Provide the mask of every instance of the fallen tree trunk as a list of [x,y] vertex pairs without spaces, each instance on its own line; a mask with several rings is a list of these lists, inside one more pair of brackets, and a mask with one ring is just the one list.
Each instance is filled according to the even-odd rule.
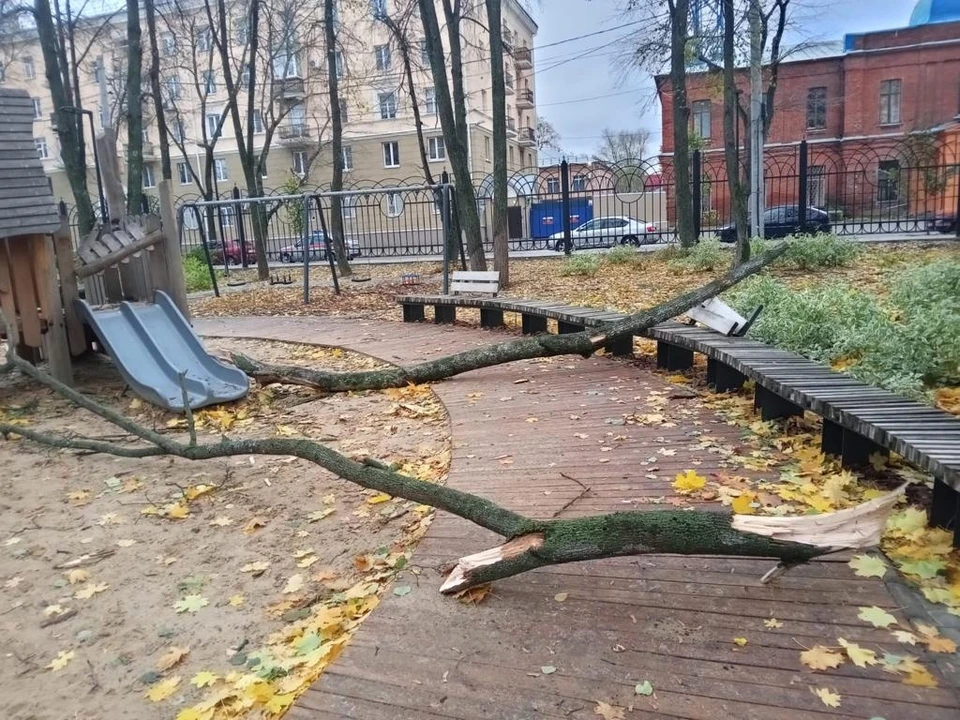
[[640,335],[653,326],[666,321],[719,294],[746,278],[758,272],[782,254],[787,246],[784,242],[763,254],[733,269],[705,285],[653,307],[601,328],[563,335],[543,335],[513,340],[455,354],[415,365],[357,372],[332,372],[301,367],[265,364],[243,355],[235,354],[232,359],[238,367],[262,384],[279,383],[299,384],[334,392],[381,389],[441,380],[473,370],[526,359],[571,354],[587,357],[602,347],[623,337]]
[[232,440],[225,437],[213,444],[197,444],[192,414],[187,414],[189,442],[183,442],[154,431],[67,386],[23,360],[10,347],[7,366],[0,367],[0,371],[14,367],[69,400],[142,440],[138,445],[125,445],[82,437],[59,437],[17,424],[0,422],[0,436],[16,435],[47,446],[128,457],[177,456],[191,461],[241,455],[293,456],[308,460],[336,475],[363,487],[447,511],[503,536],[505,545],[461,559],[440,590],[451,593],[544,566],[618,556],[654,553],[753,556],[777,558],[783,565],[796,564],[839,549],[875,546],[885,523],[886,514],[901,490],[850,510],[822,516],[791,518],[729,516],[701,510],[664,510],[621,512],[575,519],[534,520],[481,497],[405,475],[374,459],[357,462],[313,440],[285,438]]

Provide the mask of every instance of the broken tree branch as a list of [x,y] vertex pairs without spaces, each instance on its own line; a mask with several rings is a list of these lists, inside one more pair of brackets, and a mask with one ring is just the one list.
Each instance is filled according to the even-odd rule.
[[563,335],[542,335],[514,340],[471,350],[410,366],[358,372],[332,372],[301,367],[265,364],[243,355],[235,354],[232,359],[238,367],[262,384],[277,383],[298,384],[334,392],[380,389],[441,380],[473,370],[526,359],[571,354],[587,357],[606,345],[626,336],[640,335],[653,326],[671,319],[728,289],[742,280],[758,272],[782,254],[788,247],[783,243],[739,266],[701,287],[601,328]]

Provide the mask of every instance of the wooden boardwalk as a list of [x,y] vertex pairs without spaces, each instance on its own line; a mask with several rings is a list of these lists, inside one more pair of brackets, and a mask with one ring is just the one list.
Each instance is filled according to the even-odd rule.
[[[592,718],[598,701],[629,709],[624,718],[668,718],[762,720],[848,718],[955,720],[960,712],[955,659],[939,655],[944,674],[921,648],[899,645],[888,632],[858,621],[858,606],[878,605],[907,620],[906,593],[894,582],[856,577],[842,558],[821,560],[793,570],[769,587],[758,582],[772,561],[699,557],[643,556],[548,568],[499,582],[484,603],[472,607],[437,594],[443,564],[497,543],[497,536],[441,512],[411,560],[423,573],[403,578],[415,590],[402,598],[389,594],[362,626],[348,648],[286,716],[294,720],[352,718],[358,720]],[[650,498],[674,497],[670,483],[677,473],[692,468],[702,475],[726,470],[709,443],[736,445],[740,434],[693,398],[670,397],[672,389],[661,377],[616,359],[566,357],[486,369],[435,386],[450,415],[454,450],[449,484],[538,517],[567,516],[648,507]],[[198,319],[200,334],[263,338],[340,345],[396,362],[408,362],[492,342],[503,335],[464,328],[311,318]],[[859,668],[850,665],[816,674],[799,663],[800,650],[819,644],[836,646],[840,637],[886,652],[916,655],[940,680],[940,688],[915,688],[875,667]],[[623,414],[649,413],[651,396],[660,398],[676,427],[622,425]],[[840,708],[826,708],[809,688],[826,686],[842,695]],[[656,690],[652,697],[636,696],[634,686],[648,679]],[[783,627],[766,629],[763,620],[776,617]],[[743,648],[734,643],[735,636],[748,640]]]

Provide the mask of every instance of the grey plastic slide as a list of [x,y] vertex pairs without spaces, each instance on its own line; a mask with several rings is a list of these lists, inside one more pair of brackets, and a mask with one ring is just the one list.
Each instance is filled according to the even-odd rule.
[[171,410],[182,411],[184,407],[180,373],[185,372],[185,383],[190,407],[194,409],[208,405],[239,399],[247,394],[250,383],[246,374],[217,360],[208,353],[182,314],[167,294],[156,290],[154,303],[121,303],[119,307],[96,311],[83,300],[77,300],[81,315],[91,327],[131,388],[146,400]]

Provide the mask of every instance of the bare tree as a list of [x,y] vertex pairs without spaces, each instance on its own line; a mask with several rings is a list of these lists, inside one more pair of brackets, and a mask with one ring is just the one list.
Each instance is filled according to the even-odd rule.
[[642,161],[646,153],[646,148],[650,138],[650,133],[647,129],[625,130],[613,130],[609,128],[604,128],[601,133],[601,143],[596,152],[596,157],[608,163],[618,163],[624,161]]
[[160,59],[156,23],[155,0],[144,0],[144,9],[147,22],[149,47],[150,47],[150,62],[149,79],[154,113],[157,123],[161,161],[161,167],[162,177],[167,180],[172,179],[172,173],[168,133],[165,116],[163,98],[160,81]]
[[506,100],[503,49],[502,12],[501,0],[486,0],[490,53],[492,90],[493,126],[493,231],[494,269],[499,272],[500,285],[504,287],[509,286],[509,252],[508,241],[507,176]]
[[541,115],[537,118],[536,137],[538,153],[549,150],[556,152],[562,152],[561,141],[560,135],[549,121]]
[[[343,156],[343,124],[341,114],[339,87],[339,73],[337,65],[337,30],[335,20],[335,0],[324,0],[324,32],[326,51],[326,60],[332,136],[331,143],[332,166],[331,189],[335,193],[343,190],[344,161]],[[345,276],[352,275],[344,237],[341,196],[333,195],[330,199],[330,220],[329,227],[336,251],[337,263],[340,273]]]
[[128,113],[127,172],[127,210],[129,214],[136,215],[143,212],[143,121],[142,94],[142,55],[140,13],[138,0],[127,0],[126,6],[127,12],[127,109]]

